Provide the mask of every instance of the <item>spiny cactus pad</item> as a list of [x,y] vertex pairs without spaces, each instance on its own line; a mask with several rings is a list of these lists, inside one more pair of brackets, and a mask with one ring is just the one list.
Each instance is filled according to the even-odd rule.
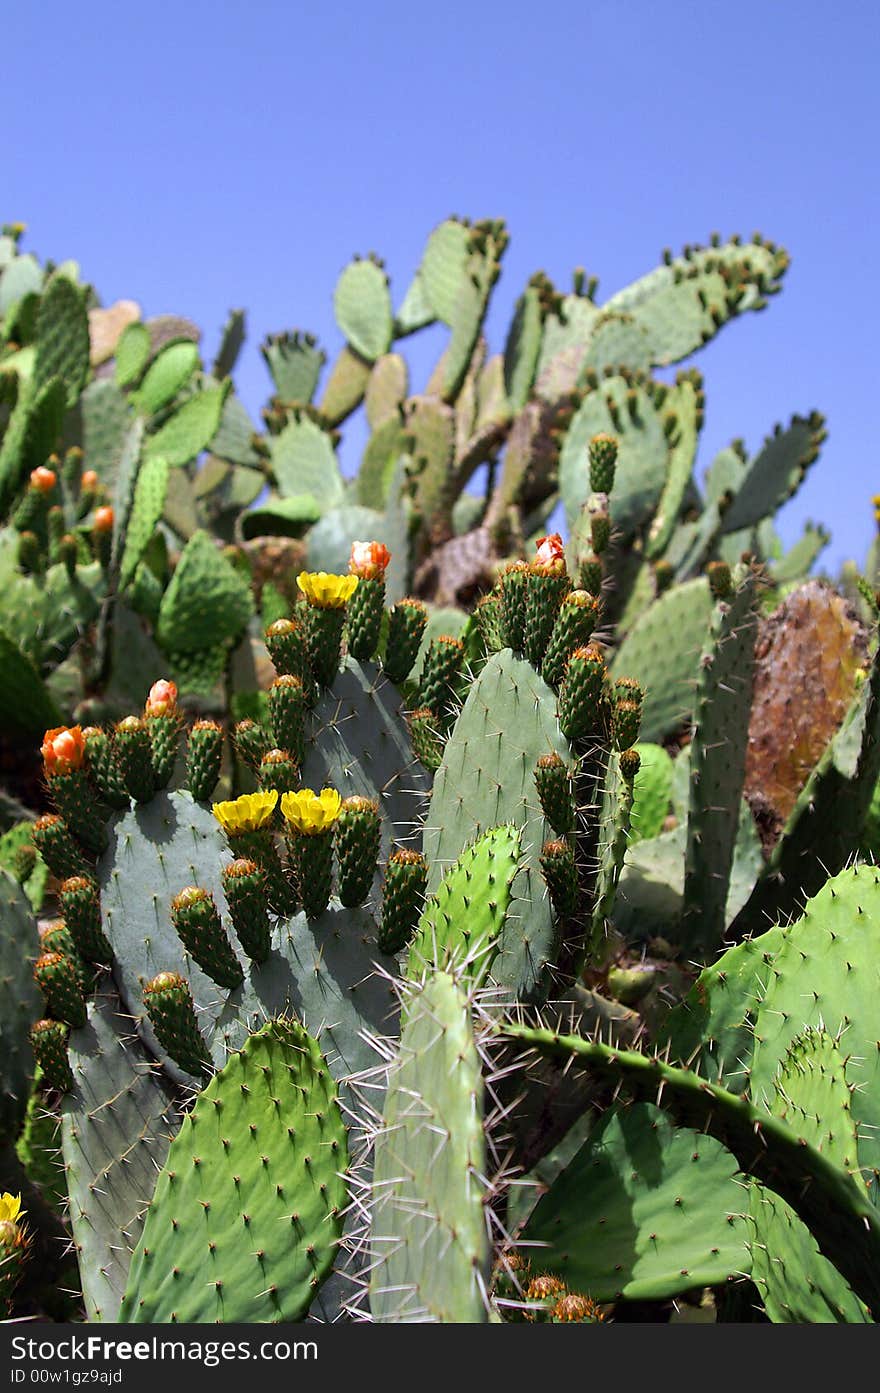
[[484,1208],[486,1153],[482,1122],[483,1084],[466,995],[449,974],[440,972],[407,996],[399,1052],[390,1068],[381,1129],[375,1143],[370,1306],[374,1321],[480,1322],[487,1319],[486,1301],[490,1248]]
[[200,1094],[172,1144],[149,1209],[130,1272],[119,1318],[132,1322],[211,1321],[277,1322],[303,1320],[316,1290],[333,1265],[346,1201],[347,1141],[333,1082],[317,1042],[292,1020],[272,1020],[249,1039]]

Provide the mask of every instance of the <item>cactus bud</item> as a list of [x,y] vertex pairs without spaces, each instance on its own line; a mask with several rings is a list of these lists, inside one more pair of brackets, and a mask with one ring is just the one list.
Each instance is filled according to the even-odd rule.
[[575,814],[575,803],[570,771],[560,756],[554,752],[539,757],[534,773],[534,777],[540,803],[545,817],[552,828],[560,836],[565,836],[574,830]]
[[405,598],[391,608],[389,615],[388,634],[384,664],[384,672],[393,683],[400,683],[408,677],[416,660],[427,622],[427,610],[423,602],[410,598]]
[[[276,749],[287,750],[298,768],[302,765],[305,751],[304,740],[306,708],[306,696],[301,679],[291,674],[284,674],[274,679],[268,694],[269,721]],[[336,611],[314,611],[318,613],[333,613]]]
[[220,776],[222,760],[223,740],[222,727],[215,721],[206,719],[195,722],[190,730],[187,745],[186,774],[186,785],[197,802],[206,802],[211,799]]
[[561,919],[572,918],[576,912],[579,898],[577,873],[573,848],[568,841],[560,839],[545,842],[540,855],[540,867],[549,891],[552,906],[557,917]]
[[596,599],[585,590],[579,589],[571,592],[564,597],[552,630],[542,665],[542,675],[548,684],[555,686],[561,681],[568,658],[575,649],[588,644],[599,617],[599,605]]
[[614,485],[615,470],[618,453],[618,441],[614,436],[603,433],[593,436],[588,445],[590,485],[593,492],[611,494]]
[[88,868],[82,849],[73,837],[67,824],[58,814],[46,814],[37,819],[33,826],[32,833],[35,846],[52,873],[59,879],[87,872]]
[[456,691],[456,681],[461,671],[464,660],[464,646],[459,638],[443,634],[430,641],[425,657],[419,687],[419,706],[434,711],[442,722],[448,713]]
[[710,562],[707,568],[707,574],[711,591],[715,599],[726,600],[730,598],[733,593],[733,585],[730,567],[726,562],[720,561]]
[[639,752],[635,749],[630,747],[621,751],[619,761],[620,772],[628,784],[632,784],[640,769],[641,759]]
[[354,795],[342,802],[336,826],[336,849],[340,902],[347,907],[363,905],[369,895],[379,856],[381,829],[378,802]]
[[210,1072],[211,1063],[206,1044],[198,1027],[192,995],[186,982],[179,974],[172,972],[161,972],[143,987],[144,1003],[155,1035],[160,1045],[175,1062],[188,1073],[196,1077]]
[[112,744],[106,732],[98,726],[88,726],[83,731],[90,779],[102,799],[114,809],[127,809],[130,805],[130,797],[116,759]]
[[34,977],[43,994],[49,1013],[56,1019],[78,1028],[86,1024],[86,1010],[84,997],[74,961],[62,953],[49,951],[41,954],[34,966]]
[[112,961],[112,949],[102,930],[100,898],[97,883],[90,876],[76,875],[63,880],[59,892],[59,901],[70,935],[78,953],[86,962],[108,964]]
[[63,1022],[43,1018],[31,1027],[30,1037],[35,1059],[41,1070],[46,1084],[64,1093],[73,1089],[74,1082],[69,1063],[67,1048],[69,1029]]
[[378,946],[383,953],[394,954],[404,947],[414,935],[424,904],[428,872],[427,861],[421,853],[407,849],[399,849],[390,855],[387,863],[383,889],[382,915],[378,933]]
[[232,990],[244,980],[242,968],[231,947],[213,897],[209,891],[195,886],[190,886],[181,891],[171,902],[171,915],[173,924],[184,946],[201,968],[221,987]]
[[12,875],[19,885],[23,885],[29,880],[37,865],[37,852],[32,842],[24,842],[15,848],[12,855],[11,868]]
[[233,733],[233,741],[238,758],[252,769],[257,769],[264,755],[270,747],[269,737],[263,727],[248,718],[236,723]]
[[247,858],[237,858],[223,868],[222,881],[235,932],[248,957],[259,963],[266,961],[270,950],[270,928],[268,912],[268,888],[265,873],[255,861]]
[[433,772],[439,769],[442,762],[445,745],[444,737],[440,729],[437,714],[428,707],[420,707],[409,714],[408,720],[413,751],[425,768]]
[[603,686],[606,674],[606,666],[602,652],[594,643],[577,649],[569,657],[560,691],[559,706],[560,728],[568,740],[578,741],[597,731],[601,724]]
[[511,648],[517,656],[523,653],[525,645],[526,611],[529,568],[525,562],[514,562],[503,571],[499,581],[500,598],[499,607],[499,628],[503,645]]
[[153,798],[156,788],[152,756],[152,741],[145,721],[135,716],[129,716],[117,723],[114,734],[113,747],[117,763],[129,794],[139,803],[148,802]]

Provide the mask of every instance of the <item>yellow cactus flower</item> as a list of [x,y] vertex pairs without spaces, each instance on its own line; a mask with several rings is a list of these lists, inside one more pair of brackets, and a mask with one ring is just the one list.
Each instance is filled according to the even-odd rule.
[[324,609],[339,609],[345,606],[351,598],[358,584],[358,577],[354,575],[344,575],[329,574],[325,572],[311,573],[303,571],[297,576],[297,586],[312,606]]
[[278,791],[273,789],[242,795],[238,799],[213,804],[212,809],[213,814],[227,835],[258,830],[268,824],[278,800]]
[[21,1215],[21,1194],[13,1196],[10,1192],[5,1192],[0,1195],[0,1223],[4,1222],[17,1223]]
[[283,793],[281,799],[281,810],[285,820],[297,831],[310,836],[323,832],[332,826],[339,814],[342,800],[339,792],[331,788],[324,788],[319,795],[310,789]]

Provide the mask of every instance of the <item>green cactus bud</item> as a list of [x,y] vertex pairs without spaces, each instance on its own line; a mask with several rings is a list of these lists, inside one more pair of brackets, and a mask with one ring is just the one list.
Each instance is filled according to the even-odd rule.
[[48,1011],[55,1019],[66,1022],[75,1028],[86,1024],[86,1011],[85,1002],[75,964],[71,958],[59,952],[44,952],[36,961],[33,972],[34,978],[43,994]]
[[336,848],[339,896],[341,903],[347,907],[355,907],[363,904],[368,897],[376,870],[380,848],[381,826],[378,804],[375,800],[355,796],[343,800],[336,826]]
[[39,538],[35,532],[31,530],[21,531],[18,538],[16,556],[19,568],[26,574],[38,574],[43,570],[44,558]]
[[628,784],[632,784],[641,766],[641,757],[637,749],[627,748],[620,753],[619,767],[622,775]]
[[730,598],[733,593],[733,582],[730,567],[725,561],[714,561],[707,566],[707,575],[711,592],[716,599],[725,600]]
[[205,719],[194,723],[189,732],[186,761],[186,784],[197,803],[210,801],[220,777],[223,747],[223,729],[216,721]]
[[210,1073],[211,1063],[206,1044],[198,1027],[192,995],[186,982],[179,974],[172,972],[161,972],[143,987],[144,1003],[156,1038],[172,1059],[188,1073],[196,1077]]
[[87,962],[108,965],[112,960],[112,947],[103,933],[99,890],[95,881],[90,876],[76,875],[65,879],[60,886],[59,901],[71,937],[80,956]]
[[360,661],[373,659],[378,646],[385,601],[385,576],[361,577],[357,587],[348,605],[347,625],[348,633],[348,652]]
[[564,597],[548,643],[542,666],[542,675],[548,684],[555,686],[562,680],[567,660],[574,650],[588,644],[599,617],[599,606],[596,598],[583,589],[572,591]]
[[534,668],[540,672],[547,647],[563,601],[571,588],[571,582],[567,574],[556,567],[533,564],[528,575],[526,601],[525,655]]
[[243,970],[231,947],[213,897],[209,891],[195,886],[189,886],[175,896],[171,904],[171,919],[184,946],[201,968],[221,987],[232,989],[243,981]]
[[602,589],[603,573],[602,562],[592,551],[582,558],[579,565],[579,575],[581,588],[594,597],[600,597]]
[[609,544],[611,531],[611,520],[607,511],[603,509],[592,513],[590,521],[591,533],[591,542],[594,553],[599,556],[606,551]]
[[584,647],[576,649],[569,658],[560,690],[559,705],[559,718],[561,731],[570,741],[579,741],[601,730],[603,721],[602,698],[606,669],[604,657],[597,645],[589,644]]
[[500,590],[484,596],[478,601],[474,612],[478,628],[487,652],[492,653],[500,650],[504,645],[501,635],[501,600]]
[[107,846],[107,833],[84,769],[79,768],[48,774],[47,781],[50,794],[57,809],[77,838],[89,852],[101,854]]
[[267,628],[265,637],[266,645],[278,675],[291,675],[299,678],[308,696],[312,682],[303,627],[293,618],[279,618]]
[[57,504],[49,508],[46,516],[48,543],[48,551],[50,562],[54,564],[61,561],[61,543],[66,531],[66,526],[63,508]]
[[383,953],[393,954],[404,948],[414,935],[424,904],[428,873],[428,862],[420,852],[400,848],[390,855],[387,863],[383,889],[382,915],[378,933],[378,946]]
[[90,779],[103,801],[113,808],[126,810],[130,805],[130,797],[119,768],[110,738],[104,730],[97,726],[89,726],[83,730]]
[[79,552],[77,540],[73,534],[65,533],[59,538],[57,549],[57,560],[63,564],[69,576],[72,580],[75,576]]
[[53,875],[60,880],[73,875],[88,873],[88,866],[82,849],[73,837],[67,824],[61,816],[54,814],[46,814],[37,819],[33,826],[32,834],[35,846]]
[[155,794],[155,777],[152,759],[152,744],[145,720],[135,716],[129,716],[118,722],[114,730],[113,749],[117,764],[128,792],[138,803],[149,802]]
[[440,635],[429,643],[425,657],[419,687],[419,706],[434,711],[442,723],[447,715],[455,696],[456,680],[460,675],[464,660],[464,645],[459,638],[448,635]]
[[279,794],[297,788],[299,767],[288,751],[276,748],[266,752],[260,764],[258,776],[261,789],[276,789]]
[[31,842],[24,842],[15,848],[12,856],[11,871],[15,880],[21,885],[31,878],[37,864],[37,851]]
[[618,450],[618,441],[614,436],[600,432],[591,439],[588,446],[590,485],[592,492],[610,494],[613,488]]
[[92,979],[76,947],[72,936],[63,919],[57,919],[42,925],[38,929],[41,954],[57,954],[67,959],[73,968],[80,991],[85,996],[92,984]]
[[562,758],[554,752],[539,757],[534,774],[536,788],[543,813],[553,830],[560,836],[566,836],[574,830],[576,808],[571,773]]
[[641,718],[641,703],[630,700],[622,700],[615,703],[612,714],[612,728],[614,748],[621,752],[629,748],[637,742]]
[[420,707],[410,713],[408,719],[413,751],[424,767],[435,773],[442,763],[445,742],[436,713],[428,708]]
[[675,570],[671,562],[661,559],[656,562],[653,568],[653,572],[656,596],[660,596],[671,586],[674,580]]
[[[288,751],[297,767],[301,767],[305,753],[304,738],[307,703],[302,681],[293,674],[284,674],[274,680],[268,692],[269,717],[275,748]],[[313,611],[332,615],[337,611]]]
[[500,598],[499,603],[499,630],[503,645],[511,648],[516,655],[522,655],[525,645],[527,590],[529,579],[529,568],[525,562],[514,562],[504,570],[499,581]]
[[233,741],[237,757],[249,767],[256,770],[259,766],[263,756],[270,747],[270,738],[264,728],[250,719],[244,719],[235,725],[233,733]]
[[30,1031],[30,1037],[35,1059],[41,1070],[45,1084],[62,1092],[73,1090],[74,1082],[68,1059],[67,1046],[69,1035],[69,1029],[63,1022],[47,1019],[35,1022]]
[[577,911],[579,896],[578,880],[573,847],[568,841],[559,839],[545,842],[540,855],[540,867],[549,891],[551,903],[558,919],[567,919],[573,917]]
[[265,873],[255,861],[245,858],[237,858],[222,869],[223,886],[236,935],[249,958],[258,963],[266,962],[270,952],[271,936],[268,909],[268,889]]
[[405,598],[392,607],[389,613],[388,636],[383,667],[386,674],[392,682],[399,684],[409,676],[416,659],[427,622],[427,609],[422,602],[412,598]]

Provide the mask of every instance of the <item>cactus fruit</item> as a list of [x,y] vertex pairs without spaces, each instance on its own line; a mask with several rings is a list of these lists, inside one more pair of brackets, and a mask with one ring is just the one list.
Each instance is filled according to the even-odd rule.
[[552,752],[539,757],[535,768],[534,779],[544,817],[557,835],[565,837],[574,830],[575,814],[575,803],[571,772],[558,754]]
[[597,644],[589,644],[574,650],[567,660],[559,697],[559,721],[562,732],[571,741],[580,742],[601,731],[605,717],[603,706],[603,688],[606,672],[605,660]]
[[171,919],[184,946],[199,965],[217,984],[228,990],[237,987],[243,979],[242,969],[229,943],[213,898],[210,892],[191,885],[180,891],[171,902]]
[[374,800],[353,796],[342,801],[336,825],[336,853],[338,868],[339,899],[344,906],[351,907],[365,903],[371,889],[380,851],[381,827],[378,805]]
[[595,493],[610,494],[614,485],[618,448],[618,442],[614,437],[607,434],[596,434],[589,442],[588,452],[589,458],[589,478],[591,490]]
[[117,723],[113,739],[114,751],[127,791],[137,803],[147,803],[153,798],[157,786],[153,760],[151,736],[146,721],[138,717],[130,716]]
[[269,955],[271,935],[267,908],[268,894],[265,874],[255,861],[239,858],[227,864],[222,871],[223,886],[227,901],[234,930],[247,955],[255,962],[265,962]]
[[384,671],[391,681],[398,684],[404,681],[412,671],[427,623],[427,610],[420,601],[407,597],[394,605],[389,612],[388,632],[384,662]]
[[301,766],[304,756],[306,696],[302,680],[294,675],[288,674],[277,677],[270,687],[268,695],[269,719],[276,748],[288,751],[296,766]]
[[541,668],[544,679],[552,686],[558,686],[562,679],[567,661],[573,650],[588,645],[599,616],[599,607],[594,597],[583,590],[573,590],[564,597],[553,627]]
[[189,1074],[197,1078],[211,1069],[211,1063],[205,1042],[198,1027],[192,995],[186,982],[178,973],[162,972],[145,984],[143,990],[144,1004],[157,1039],[170,1056]]
[[187,744],[186,767],[186,784],[197,802],[209,802],[219,780],[222,763],[223,741],[223,729],[216,721],[205,719],[195,722],[190,730]]
[[73,1078],[70,1067],[67,1047],[69,1029],[63,1022],[49,1019],[38,1020],[31,1028],[30,1037],[36,1061],[39,1065],[47,1085],[63,1093],[73,1089]]
[[78,953],[86,962],[108,964],[112,961],[112,948],[102,930],[101,919],[100,897],[97,885],[89,876],[78,875],[64,879],[59,890],[59,900],[66,925]]
[[415,932],[424,903],[428,872],[427,862],[420,852],[403,848],[394,851],[388,859],[385,871],[381,921],[378,933],[378,944],[383,953],[394,954],[407,944]]
[[558,839],[545,842],[541,852],[540,861],[541,870],[546,883],[555,914],[562,920],[570,918],[576,913],[578,902],[578,881],[573,849],[569,842]]
[[48,1009],[56,1019],[74,1026],[84,1025],[86,1018],[85,1000],[74,962],[67,956],[58,952],[48,951],[41,954],[34,966],[34,977],[44,997]]
[[319,919],[329,904],[332,887],[333,850],[336,826],[342,804],[341,797],[336,790],[325,788],[319,795],[308,789],[282,794],[279,807],[289,830],[292,854],[303,908],[308,919]]

